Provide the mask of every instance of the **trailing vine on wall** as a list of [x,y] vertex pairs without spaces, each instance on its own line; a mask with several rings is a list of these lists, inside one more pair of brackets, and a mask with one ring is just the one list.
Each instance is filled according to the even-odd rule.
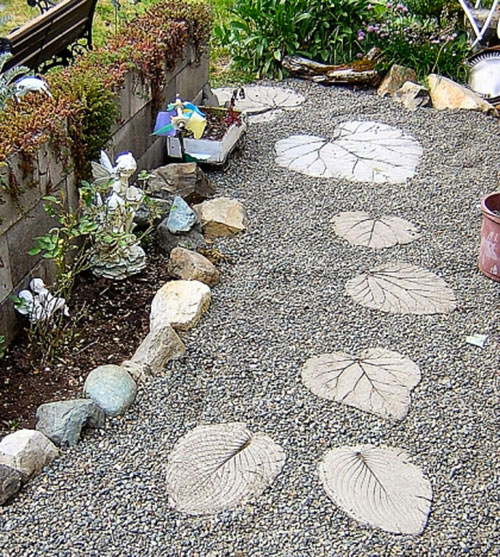
[[[156,108],[161,101],[161,92],[165,83],[165,72],[171,71],[182,56],[188,41],[192,42],[198,57],[202,54],[203,45],[208,44],[212,23],[211,7],[203,2],[187,2],[183,0],[162,0],[140,17],[135,19],[107,44],[96,50],[82,55],[69,67],[56,69],[46,76],[53,98],[34,94],[27,94],[20,103],[7,101],[5,110],[0,111],[0,165],[8,165],[8,155],[19,154],[24,162],[33,159],[41,145],[49,140],[59,156],[67,160],[69,153],[72,157],[78,181],[90,177],[90,161],[98,158],[98,153],[111,138],[111,127],[118,116],[117,95],[127,72],[132,69],[138,72],[142,83],[150,88]],[[16,189],[16,185],[4,179],[2,185],[9,190]]]

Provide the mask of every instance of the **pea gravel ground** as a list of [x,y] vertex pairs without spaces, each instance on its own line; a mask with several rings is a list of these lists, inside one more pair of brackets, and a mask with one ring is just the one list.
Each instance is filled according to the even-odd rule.
[[[169,375],[141,385],[136,402],[125,418],[109,419],[103,431],[89,432],[75,448],[68,450],[25,487],[10,505],[0,510],[0,555],[115,556],[138,555],[219,557],[298,556],[412,556],[499,555],[498,445],[496,430],[500,285],[484,277],[477,269],[480,221],[479,197],[499,187],[499,121],[481,114],[423,109],[411,115],[392,101],[371,94],[290,81],[285,84],[308,97],[302,108],[277,122],[255,125],[249,131],[246,147],[227,173],[210,173],[219,194],[239,198],[248,209],[251,225],[245,234],[215,244],[235,261],[222,265],[222,283],[214,288],[211,309],[186,337],[187,357],[169,366]],[[167,458],[177,440],[197,425],[244,421],[252,431],[263,431],[284,447],[288,458],[282,472],[260,497],[236,509],[205,517],[189,517],[169,509],[164,481]],[[383,444],[405,449],[432,483],[434,499],[427,527],[420,537],[393,535],[364,526],[349,518],[328,499],[318,479],[317,464],[328,448],[361,443]],[[274,166],[274,143],[295,133],[306,133],[331,137],[336,126],[351,119],[379,121],[405,130],[420,141],[425,151],[415,177],[403,185],[380,185],[308,177]],[[309,357],[338,349],[356,353],[368,347],[383,347],[400,352],[420,365],[423,379],[413,392],[410,412],[403,422],[392,424],[375,416],[316,397],[301,384],[300,368]],[[359,307],[344,293],[344,284],[352,277],[376,265],[391,261],[412,263],[437,273],[454,289],[459,305],[453,314],[425,316],[387,314]],[[423,229],[423,237],[409,245],[378,251],[352,246],[334,234],[331,220],[338,212],[360,210],[403,217]],[[489,334],[485,349],[465,344],[465,337],[474,333]]]

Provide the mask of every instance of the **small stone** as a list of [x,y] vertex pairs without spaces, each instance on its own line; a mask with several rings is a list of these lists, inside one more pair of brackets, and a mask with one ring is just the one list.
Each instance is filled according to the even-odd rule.
[[206,238],[210,239],[220,237],[231,236],[246,229],[248,225],[248,217],[245,209],[239,201],[229,198],[222,197],[207,201],[193,207],[200,221]]
[[141,376],[156,376],[161,374],[164,369],[165,365],[169,360],[181,358],[185,354],[186,348],[175,331],[169,324],[165,325],[160,325],[150,331],[138,348],[132,358],[131,362],[141,367]]
[[208,309],[211,299],[211,295],[210,288],[205,284],[195,280],[191,281],[179,280],[166,283],[156,294],[151,304],[150,324],[151,330],[161,326],[170,325],[176,329],[183,330],[187,330],[195,326],[204,312]]
[[167,221],[167,227],[170,233],[177,234],[190,231],[195,224],[197,220],[196,214],[180,196],[175,196]]
[[136,385],[128,372],[120,366],[107,364],[100,366],[91,371],[86,380],[84,386],[84,394],[93,400],[104,412],[107,416],[116,416],[124,414],[133,402],[135,398],[137,389]]
[[18,492],[21,486],[21,474],[15,469],[11,467],[6,465],[0,464],[0,505],[2,505],[15,494]]
[[434,74],[429,74],[428,79],[429,91],[434,108],[439,109],[464,109],[480,111],[494,115],[498,115],[496,109],[485,100],[471,90],[445,77]]
[[178,279],[189,280],[198,280],[212,287],[219,282],[219,272],[215,266],[204,256],[196,252],[179,247],[171,251],[168,267],[168,271],[171,276]]
[[426,88],[411,81],[407,81],[399,90],[394,93],[394,99],[402,103],[404,107],[413,112],[418,108],[430,105],[430,97],[429,92]]
[[218,97],[214,93],[211,88],[209,84],[205,84],[202,89],[202,100],[201,105],[207,107],[218,107],[219,105]]
[[[144,228],[149,226],[151,218],[151,205],[143,203],[138,209],[134,217],[134,222],[140,227]],[[158,221],[162,220],[164,217],[168,216],[172,204],[171,200],[167,200],[159,198],[151,198],[151,203],[156,206],[156,210],[158,214]]]
[[79,440],[82,428],[87,425],[91,427],[98,428],[104,426],[105,418],[104,412],[92,401],[87,399],[81,399],[79,400],[67,400],[54,402],[41,405],[37,410],[36,415],[37,422],[36,429],[45,435],[55,444],[72,446],[76,444]]
[[20,473],[22,482],[26,483],[31,477],[40,473],[44,466],[52,461],[58,454],[58,450],[54,444],[46,437],[38,431],[26,429],[22,429],[6,436],[0,443],[0,463],[15,469]]
[[377,94],[382,97],[388,95],[392,96],[402,87],[405,82],[416,82],[418,78],[414,70],[397,64],[394,64],[389,71],[383,80],[377,91]]
[[157,227],[157,239],[160,246],[165,252],[170,253],[172,249],[179,246],[188,249],[197,249],[206,246],[206,242],[199,224],[195,225],[188,233],[176,234],[172,234],[168,229],[166,219]]
[[157,168],[151,172],[155,176],[149,180],[148,187],[149,193],[155,197],[166,199],[170,199],[176,195],[181,196],[187,203],[197,203],[215,195],[215,188],[202,170],[198,167],[196,163],[173,163]]

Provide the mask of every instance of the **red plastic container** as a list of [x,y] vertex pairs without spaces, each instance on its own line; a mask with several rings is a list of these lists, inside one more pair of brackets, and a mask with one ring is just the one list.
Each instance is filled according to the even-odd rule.
[[496,281],[500,281],[500,192],[496,192],[485,196],[481,201],[482,222],[480,250],[479,257],[479,269],[489,278]]

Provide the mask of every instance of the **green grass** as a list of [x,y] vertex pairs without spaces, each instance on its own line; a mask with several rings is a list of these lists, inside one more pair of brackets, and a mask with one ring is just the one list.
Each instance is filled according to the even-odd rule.
[[[113,36],[116,31],[116,24],[118,29],[134,17],[141,14],[150,6],[157,0],[143,0],[134,5],[128,0],[121,0],[121,8],[118,14],[118,22],[115,21],[115,12],[110,0],[98,0],[93,23],[93,40],[95,47],[104,44],[109,37]],[[212,40],[211,47],[210,80],[213,87],[224,85],[236,85],[249,82],[255,79],[255,75],[233,67],[230,53]],[[13,18],[0,28],[0,36],[5,36],[12,30],[22,25],[39,14],[38,10],[28,6],[26,0],[3,0],[4,8],[0,15],[9,15]],[[230,18],[229,11],[235,0],[207,0],[214,8],[214,25],[224,25]]]

